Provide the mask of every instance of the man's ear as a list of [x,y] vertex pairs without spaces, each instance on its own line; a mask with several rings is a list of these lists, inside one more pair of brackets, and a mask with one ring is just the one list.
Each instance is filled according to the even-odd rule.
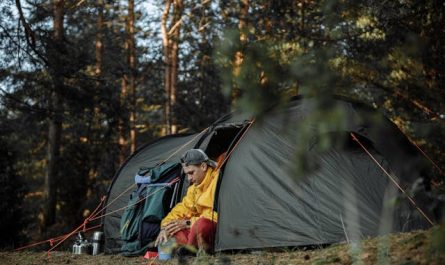
[[208,163],[203,162],[201,165],[201,166],[204,171],[207,170],[208,165],[206,164]]

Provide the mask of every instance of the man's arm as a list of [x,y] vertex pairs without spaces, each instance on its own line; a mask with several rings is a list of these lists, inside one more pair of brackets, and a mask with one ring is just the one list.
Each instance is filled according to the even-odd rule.
[[195,187],[192,186],[188,188],[186,196],[183,198],[181,202],[175,205],[175,206],[169,213],[161,222],[161,228],[165,227],[165,226],[174,221],[179,220],[188,220],[192,217],[193,213],[194,201],[194,191]]
[[195,187],[192,186],[188,188],[187,193],[180,203],[176,204],[174,208],[170,212],[161,222],[161,229],[159,234],[155,242],[155,247],[167,241],[168,237],[176,233],[181,230],[186,228],[190,226],[189,220],[192,216],[192,208],[194,205],[194,191]]

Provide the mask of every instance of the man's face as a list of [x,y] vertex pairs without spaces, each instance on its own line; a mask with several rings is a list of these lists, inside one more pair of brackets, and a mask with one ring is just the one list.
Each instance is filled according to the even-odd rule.
[[190,183],[194,184],[195,185],[199,185],[203,180],[205,176],[207,168],[207,164],[206,163],[202,163],[199,165],[193,165],[183,166],[184,173],[185,173]]

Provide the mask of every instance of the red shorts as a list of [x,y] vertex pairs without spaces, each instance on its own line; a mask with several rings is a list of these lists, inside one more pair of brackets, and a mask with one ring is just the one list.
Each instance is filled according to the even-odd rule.
[[214,241],[214,237],[217,223],[208,219],[201,217],[192,225],[190,229],[185,229],[180,231],[175,234],[176,242],[181,245],[192,245],[197,248],[201,248],[207,251],[213,250]]

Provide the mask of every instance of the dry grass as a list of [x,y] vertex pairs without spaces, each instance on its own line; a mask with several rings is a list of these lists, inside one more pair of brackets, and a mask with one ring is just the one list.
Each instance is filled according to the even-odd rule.
[[101,255],[97,256],[81,255],[74,255],[68,252],[52,252],[49,259],[44,252],[0,252],[0,264],[83,264],[90,264],[95,265],[110,264],[114,265],[127,264],[223,264],[255,264],[259,265],[280,264],[286,265],[291,264],[315,264],[319,265],[326,264],[402,264],[406,265],[415,264],[445,264],[445,225],[441,227],[437,226],[429,230],[389,235],[389,236],[364,240],[360,244],[359,252],[351,255],[351,246],[347,244],[339,244],[316,250],[302,250],[274,252],[264,251],[256,251],[249,254],[230,254],[220,253],[213,256],[202,255],[183,259],[173,259],[165,262],[156,260],[147,260],[141,257],[128,258],[117,255]]

